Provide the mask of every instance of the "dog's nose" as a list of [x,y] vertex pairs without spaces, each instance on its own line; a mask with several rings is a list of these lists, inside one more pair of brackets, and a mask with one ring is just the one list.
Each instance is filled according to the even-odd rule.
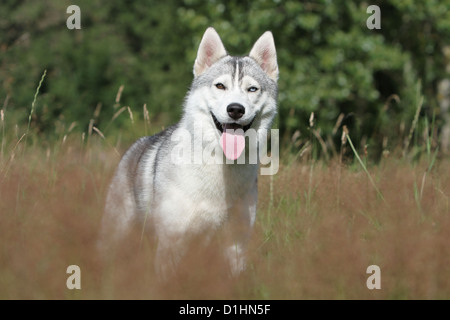
[[228,114],[232,119],[236,120],[240,119],[245,113],[245,107],[238,103],[233,103],[229,105],[228,104],[227,109]]

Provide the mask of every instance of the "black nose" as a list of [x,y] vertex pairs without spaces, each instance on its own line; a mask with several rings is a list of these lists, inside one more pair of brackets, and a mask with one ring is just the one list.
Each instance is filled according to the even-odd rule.
[[232,119],[236,120],[240,119],[245,113],[245,107],[238,103],[233,103],[229,105],[228,104],[227,109],[228,114]]

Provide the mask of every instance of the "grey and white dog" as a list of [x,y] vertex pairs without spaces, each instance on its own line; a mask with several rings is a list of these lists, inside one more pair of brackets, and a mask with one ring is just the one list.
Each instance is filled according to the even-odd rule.
[[[271,32],[267,31],[257,40],[248,56],[236,57],[228,55],[217,32],[212,28],[208,28],[203,36],[194,65],[194,79],[185,100],[183,114],[180,122],[153,136],[141,138],[130,147],[121,160],[109,189],[101,230],[101,244],[105,247],[107,242],[118,241],[135,221],[141,221],[146,229],[151,227],[158,239],[156,255],[156,268],[164,278],[171,274],[186,250],[188,238],[201,234],[207,241],[212,235],[220,232],[226,258],[229,262],[231,274],[238,275],[245,267],[245,250],[255,219],[257,199],[257,181],[259,161],[245,161],[245,154],[262,148],[276,113],[278,68],[274,40]],[[256,141],[256,146],[245,142],[251,135]]]

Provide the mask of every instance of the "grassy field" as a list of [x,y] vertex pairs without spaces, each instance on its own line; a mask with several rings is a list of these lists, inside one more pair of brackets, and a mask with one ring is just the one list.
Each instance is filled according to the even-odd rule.
[[[208,247],[193,246],[182,263],[176,276],[168,282],[160,282],[153,269],[155,242],[150,235],[143,237],[138,226],[115,251],[101,257],[96,247],[107,187],[121,156],[130,143],[121,140],[121,133],[107,137],[91,123],[86,133],[71,132],[73,125],[63,131],[60,138],[43,139],[30,127],[36,100],[36,95],[31,110],[28,125],[21,128],[7,121],[4,107],[1,111],[0,196],[0,299],[450,299],[450,249],[448,238],[450,231],[450,159],[433,151],[433,139],[426,134],[420,146],[417,138],[411,148],[388,153],[376,164],[369,165],[367,155],[361,158],[348,135],[343,137],[340,154],[327,161],[317,159],[311,150],[320,146],[314,136],[299,153],[282,152],[280,170],[275,176],[260,176],[257,219],[248,254],[248,269],[237,278],[230,278],[214,242]],[[81,273],[81,289],[69,290],[66,285],[68,277],[67,268],[72,265],[79,265]],[[379,267],[381,288],[370,290],[365,283],[371,275],[366,269],[373,264]],[[136,125],[130,108],[119,108],[112,120],[127,110],[134,129],[143,127],[146,134],[150,123],[144,106],[144,121]],[[420,109],[420,104],[409,133],[409,144],[417,122]],[[311,118],[311,131],[317,135]]]
[[[0,177],[0,299],[170,299],[174,298],[199,299],[420,299],[450,299],[450,249],[448,238],[450,231],[450,160],[440,157],[431,165],[426,159],[414,163],[395,156],[383,160],[365,171],[357,161],[343,164],[338,161],[284,161],[275,177],[262,176],[259,180],[259,203],[257,220],[250,246],[248,269],[237,279],[229,279],[214,250],[193,251],[185,261],[178,277],[168,284],[160,284],[153,271],[154,244],[149,237],[141,241],[139,230],[128,238],[123,247],[105,260],[100,259],[95,247],[107,186],[119,159],[118,152],[97,134],[85,142],[74,134],[59,141],[26,144],[25,138],[18,136],[2,143]],[[81,290],[69,290],[66,286],[68,265],[78,265],[81,269]],[[368,265],[379,265],[381,272],[381,289],[369,290],[366,285]]]

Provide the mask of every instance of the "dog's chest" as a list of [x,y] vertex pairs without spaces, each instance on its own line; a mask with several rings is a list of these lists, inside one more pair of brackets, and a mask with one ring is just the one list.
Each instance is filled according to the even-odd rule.
[[192,192],[193,196],[207,200],[217,204],[223,203],[225,207],[231,207],[235,202],[244,197],[255,188],[256,184],[257,171],[253,166],[247,165],[206,165],[190,172],[192,177],[186,185],[187,192]]
[[161,208],[165,211],[164,215],[169,214],[179,227],[183,229],[187,227],[193,231],[199,231],[219,227],[234,214],[242,214],[248,211],[250,207],[255,205],[256,185],[256,176],[257,170],[250,166],[234,168],[222,166],[210,165],[196,168],[186,168],[186,170],[177,170],[177,176],[172,177],[172,183],[165,188],[165,192],[160,194]]

